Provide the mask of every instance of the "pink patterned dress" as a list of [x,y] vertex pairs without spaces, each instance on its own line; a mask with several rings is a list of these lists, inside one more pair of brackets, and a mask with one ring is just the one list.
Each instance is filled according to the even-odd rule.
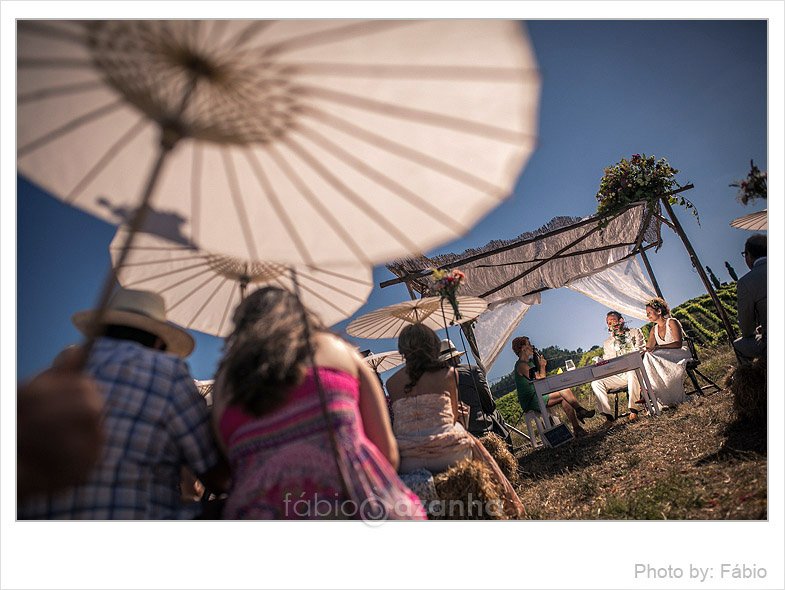
[[294,390],[284,406],[260,418],[247,414],[238,406],[230,406],[221,417],[220,430],[227,447],[232,471],[233,483],[224,511],[224,518],[233,519],[426,519],[426,514],[416,495],[405,486],[387,460],[365,435],[359,411],[359,382],[354,376],[336,369],[318,367],[318,374],[326,395],[328,410],[339,444],[341,465],[346,476],[350,499],[343,493],[312,370],[308,370],[304,382]]

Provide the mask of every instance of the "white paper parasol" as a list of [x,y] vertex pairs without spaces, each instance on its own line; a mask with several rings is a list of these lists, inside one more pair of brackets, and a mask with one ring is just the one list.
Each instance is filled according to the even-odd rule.
[[195,378],[194,382],[198,390],[200,395],[204,398],[207,404],[208,408],[212,406],[213,403],[212,396],[214,388],[214,380],[196,380]]
[[363,358],[364,361],[370,365],[377,374],[393,369],[405,363],[403,355],[396,351],[388,351],[386,352],[371,354]]
[[442,306],[441,297],[431,297],[394,304],[365,314],[352,321],[346,328],[347,334],[359,338],[371,339],[396,338],[407,325],[414,323],[422,323],[435,331],[457,323],[463,323],[476,317],[488,308],[486,301],[478,297],[458,296],[457,299],[462,319],[456,322],[452,306],[446,300]]
[[[177,244],[149,234],[139,232],[121,268],[114,268],[118,279],[124,287],[154,291],[163,296],[168,318],[183,327],[222,337],[228,335],[232,328],[232,313],[242,299],[243,291],[249,293],[265,285],[278,286],[294,292],[290,270],[294,268],[298,280],[301,302],[328,326],[348,318],[365,303],[373,285],[371,269],[358,264],[339,267],[312,267],[305,265],[288,266],[276,263],[242,261],[222,255],[216,255]],[[110,245],[112,260],[116,263],[126,238],[126,230],[120,229]]]
[[488,20],[379,21],[275,21],[32,21],[18,22],[18,171],[60,199],[115,224],[125,224],[145,193],[151,196],[146,231],[241,259],[315,265],[359,261],[369,265],[425,251],[458,237],[508,195],[535,145],[540,83],[533,52],[519,22]]
[[767,209],[739,217],[730,222],[731,226],[736,228],[754,231],[767,231]]

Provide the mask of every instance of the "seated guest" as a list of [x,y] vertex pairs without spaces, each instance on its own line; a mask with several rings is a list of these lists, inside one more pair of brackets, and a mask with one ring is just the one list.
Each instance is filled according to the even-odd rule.
[[446,361],[454,367],[458,375],[458,393],[459,401],[469,406],[469,413],[467,430],[474,436],[479,437],[492,432],[498,435],[510,445],[510,434],[504,425],[504,419],[496,408],[496,404],[487,382],[485,374],[479,366],[463,364],[459,362],[460,357],[465,354],[464,350],[459,352],[450,339],[442,339],[440,353],[440,360]]
[[[640,399],[640,386],[634,370],[591,381],[591,388],[597,400],[598,411],[606,418],[606,427],[610,426],[614,420],[614,416],[611,410],[607,393],[609,389],[627,387],[628,393],[628,404],[630,412],[630,420],[636,420],[638,408],[635,404]],[[618,357],[620,352],[617,348],[617,339],[614,335],[614,330],[624,334],[632,350],[638,350],[644,346],[646,341],[639,328],[628,328],[622,315],[616,311],[609,311],[606,316],[606,322],[610,336],[603,342],[603,359],[608,360]]]
[[424,468],[432,472],[440,472],[464,459],[471,458],[474,442],[463,426],[457,422],[459,415],[456,371],[445,361],[439,359],[440,342],[434,331],[421,324],[413,324],[405,327],[399,337],[398,349],[405,359],[405,365],[388,379],[387,388],[396,417],[393,427],[401,455],[400,472],[404,473],[419,468]]
[[687,344],[683,339],[683,331],[680,322],[671,316],[668,304],[662,298],[655,298],[646,303],[646,318],[655,324],[651,329],[643,360],[644,367],[651,383],[653,392],[660,404],[670,406],[686,401],[684,382],[686,363],[692,356]]
[[17,495],[19,503],[37,494],[53,493],[81,483],[85,480],[100,457],[103,447],[101,417],[103,401],[95,382],[77,370],[78,362],[66,361],[62,356],[54,367],[40,374],[27,384],[20,385],[17,390]]
[[387,380],[387,387],[395,412],[394,430],[401,454],[401,463],[399,471],[403,473],[423,468],[431,472],[441,472],[466,460],[482,461],[488,466],[505,488],[506,511],[519,515],[524,511],[517,494],[483,445],[459,423],[458,376],[455,369],[439,358],[441,345],[438,336],[429,328],[421,324],[411,324],[401,332],[398,343],[398,349],[405,359],[405,366]]
[[296,297],[281,288],[267,287],[250,294],[235,310],[233,331],[228,338],[215,382],[213,420],[230,460],[233,484],[222,515],[228,519],[362,518],[425,519],[425,513],[417,497],[403,484],[395,472],[399,457],[378,378],[350,344],[327,331],[318,319],[305,313]]
[[[541,410],[536,398],[536,391],[530,380],[531,374],[529,369],[534,369],[534,378],[545,378],[547,361],[543,356],[538,355],[538,368],[531,360],[534,355],[534,348],[526,336],[513,339],[512,344],[512,350],[518,357],[514,369],[514,375],[516,384],[518,401],[524,413],[531,411],[541,412]],[[546,407],[550,407],[560,404],[572,425],[575,437],[585,436],[586,432],[578,423],[595,416],[595,411],[586,409],[581,406],[570,389],[565,389],[541,396]]]
[[[189,518],[196,515],[193,507],[182,506],[179,487],[182,466],[186,466],[213,490],[222,491],[228,484],[228,470],[212,436],[206,404],[198,392],[185,360],[194,348],[193,338],[184,330],[166,321],[164,301],[160,295],[145,291],[121,289],[115,293],[101,317],[101,334],[92,347],[84,372],[95,384],[102,398],[103,451],[97,463],[86,478],[77,485],[55,493],[30,497],[19,509],[19,518],[124,520]],[[84,334],[91,333],[97,311],[81,311],[72,316],[72,322]]]
[[738,320],[741,336],[733,342],[734,349],[741,365],[749,363],[754,359],[766,356],[767,340],[767,241],[766,235],[756,234],[746,240],[743,256],[750,271],[739,279],[737,283],[737,298]]

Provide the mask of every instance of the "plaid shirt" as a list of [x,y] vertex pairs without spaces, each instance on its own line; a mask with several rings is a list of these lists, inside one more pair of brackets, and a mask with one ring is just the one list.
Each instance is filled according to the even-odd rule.
[[101,459],[86,483],[53,495],[32,499],[19,507],[19,518],[66,519],[173,519],[193,516],[181,503],[179,488],[181,466],[186,465],[195,473],[203,473],[216,464],[219,456],[209,425],[208,411],[204,400],[199,394],[185,361],[175,356],[150,349],[134,342],[101,338],[95,343],[86,371],[97,383],[106,400],[104,411],[104,447]]

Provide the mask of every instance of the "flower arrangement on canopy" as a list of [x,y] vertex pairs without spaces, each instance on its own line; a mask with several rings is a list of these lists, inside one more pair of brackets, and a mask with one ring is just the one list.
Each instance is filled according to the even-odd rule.
[[744,179],[728,185],[739,188],[736,199],[744,205],[754,202],[757,198],[767,199],[767,173],[760,171],[758,167],[754,165],[752,159],[750,162],[751,169],[748,175]]
[[[629,160],[623,158],[617,163],[605,169],[596,198],[598,202],[597,212],[601,216],[608,217],[629,203],[640,201],[647,201],[652,203],[662,195],[680,187],[674,178],[679,171],[671,166],[664,157],[657,161],[655,157],[644,154],[633,154]],[[667,199],[672,206],[677,204],[690,211],[699,220],[697,211],[692,203],[683,196],[671,195]],[[603,225],[608,223],[607,218]]]
[[442,300],[446,299],[453,307],[455,319],[459,321],[463,317],[459,311],[457,297],[457,292],[465,278],[465,274],[458,270],[441,270],[433,269],[430,278],[432,282],[430,286],[431,292],[435,295],[441,296]]

